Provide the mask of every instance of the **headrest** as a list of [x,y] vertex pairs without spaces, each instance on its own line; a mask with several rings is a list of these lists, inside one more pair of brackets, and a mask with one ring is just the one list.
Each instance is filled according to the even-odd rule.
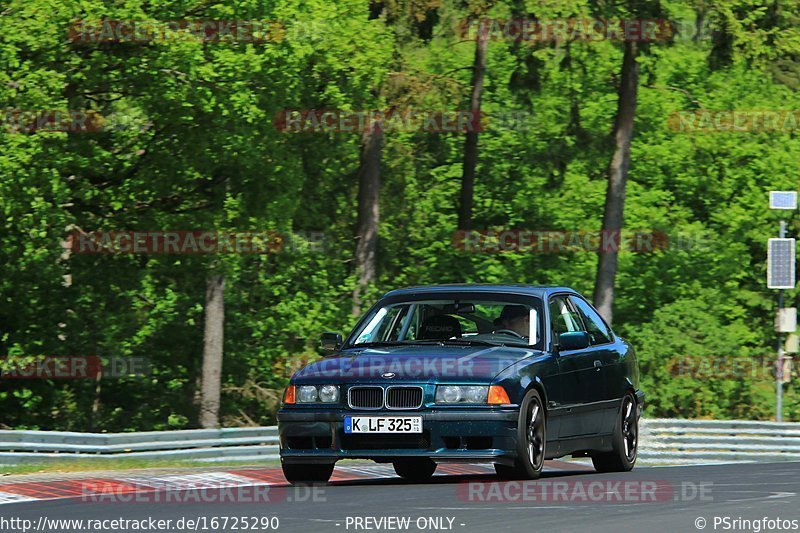
[[454,337],[460,337],[462,334],[462,329],[460,323],[455,317],[448,315],[435,315],[427,319],[422,323],[420,339],[448,339]]

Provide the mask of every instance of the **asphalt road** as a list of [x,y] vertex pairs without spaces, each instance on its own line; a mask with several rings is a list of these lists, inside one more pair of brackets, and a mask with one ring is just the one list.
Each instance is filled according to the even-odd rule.
[[[27,519],[38,526],[38,518],[91,520],[136,519],[173,520],[169,531],[267,531],[279,521],[277,531],[324,533],[330,531],[449,531],[493,533],[500,531],[615,531],[676,532],[701,530],[710,531],[767,531],[800,530],[800,463],[639,468],[627,474],[599,474],[592,471],[548,472],[537,482],[502,482],[490,475],[437,476],[428,484],[411,484],[395,478],[338,482],[316,488],[271,487],[272,502],[198,503],[186,500],[130,503],[65,500],[0,505],[0,531],[23,531],[8,519]],[[46,523],[37,531],[135,531],[117,524],[107,522],[102,529],[55,527]],[[185,522],[189,519],[206,521],[189,525]]]

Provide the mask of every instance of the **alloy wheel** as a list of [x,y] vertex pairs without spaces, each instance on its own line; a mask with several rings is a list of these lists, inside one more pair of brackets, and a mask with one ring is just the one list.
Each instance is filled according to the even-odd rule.
[[544,420],[543,413],[538,401],[534,400],[531,405],[526,434],[527,440],[528,459],[533,467],[538,470],[544,459]]
[[638,439],[638,423],[636,415],[636,411],[634,401],[629,397],[627,397],[623,408],[622,433],[624,452],[627,460],[631,462],[636,458]]

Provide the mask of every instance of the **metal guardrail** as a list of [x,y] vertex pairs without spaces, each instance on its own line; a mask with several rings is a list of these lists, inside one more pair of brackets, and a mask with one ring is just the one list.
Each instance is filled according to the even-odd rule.
[[763,421],[732,420],[728,421],[710,420],[642,419],[640,423],[640,435],[639,458],[646,463],[696,463],[786,461],[800,461],[800,423],[782,423]]
[[[101,434],[66,432],[0,430],[0,464],[15,464],[27,462],[41,462],[79,458],[92,459],[126,458],[149,460],[247,461],[274,460],[279,458],[277,426],[267,427]],[[698,463],[800,460],[800,423],[781,423],[757,421],[738,421],[659,419],[641,419],[639,457],[643,463]]]
[[278,459],[278,435],[276,426],[248,428],[228,428],[212,430],[191,430],[101,434],[47,431],[26,431],[8,430],[0,431],[0,464],[16,464],[26,462],[40,462],[80,458],[87,459],[123,458],[153,460],[159,459],[216,461],[235,460]]

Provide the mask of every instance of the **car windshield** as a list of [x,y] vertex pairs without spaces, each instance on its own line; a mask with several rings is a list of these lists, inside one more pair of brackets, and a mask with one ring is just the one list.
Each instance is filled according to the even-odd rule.
[[360,324],[351,338],[354,346],[421,344],[440,344],[534,346],[541,340],[539,305],[529,299],[526,304],[498,298],[491,300],[450,299],[422,300],[391,303],[373,310]]

